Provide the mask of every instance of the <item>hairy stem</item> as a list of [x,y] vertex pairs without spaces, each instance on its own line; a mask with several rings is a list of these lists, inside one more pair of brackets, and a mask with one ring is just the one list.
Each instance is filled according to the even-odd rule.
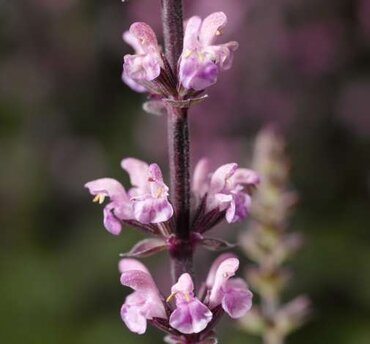
[[[173,277],[176,279],[183,273],[192,271],[192,246],[190,242],[190,183],[189,160],[189,133],[187,113],[187,109],[181,109],[168,104],[168,138],[170,170],[171,181],[172,199],[175,211],[175,233],[178,244],[175,249],[170,252],[172,260]],[[166,57],[172,70],[174,75],[177,75],[177,63],[182,52],[183,40],[183,11],[182,0],[161,0],[162,18]]]
[[161,0],[161,10],[163,27],[164,39],[165,50],[167,59],[175,75],[176,75],[177,63],[182,51],[183,43],[183,9],[182,0]]
[[187,109],[169,108],[168,121],[168,131],[169,155],[171,178],[171,188],[173,192],[173,202],[175,210],[175,230],[178,238],[186,241],[189,240],[190,230],[189,218],[190,214],[190,186],[189,163],[189,134],[187,116]]

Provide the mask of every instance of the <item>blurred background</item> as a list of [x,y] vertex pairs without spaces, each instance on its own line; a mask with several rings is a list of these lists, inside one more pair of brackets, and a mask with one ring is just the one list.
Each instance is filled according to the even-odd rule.
[[[128,250],[141,235],[128,228],[118,239],[103,229],[101,208],[91,203],[91,198],[83,187],[86,181],[106,176],[129,181],[118,165],[123,157],[134,156],[147,161],[157,161],[166,171],[165,119],[145,114],[141,109],[143,96],[136,94],[121,83],[122,56],[131,50],[121,41],[121,34],[134,21],[146,21],[160,32],[159,0],[103,1],[73,0],[0,0],[0,315],[0,341],[4,343],[104,344],[161,342],[161,335],[151,329],[146,337],[131,334],[120,320],[119,309],[129,291],[120,286],[117,268],[118,254]],[[203,15],[222,9],[230,19],[222,40],[236,39],[240,44],[232,70],[224,73],[216,86],[209,89],[209,100],[193,109],[191,120],[193,161],[204,155],[210,156],[215,164],[239,160],[243,166],[249,164],[255,134],[270,121],[280,126],[286,136],[292,167],[292,185],[299,192],[301,200],[292,220],[292,229],[305,234],[306,246],[290,264],[295,272],[286,299],[301,293],[309,294],[314,304],[314,313],[310,322],[289,338],[289,343],[370,344],[370,223],[369,219],[370,89],[370,0],[184,0],[187,17],[196,13]],[[257,339],[236,330],[229,321],[224,321],[220,332],[223,343],[260,343]],[[145,262],[156,271],[155,276],[166,292],[167,256],[160,255]],[[248,227],[244,224],[228,231],[230,239]]]

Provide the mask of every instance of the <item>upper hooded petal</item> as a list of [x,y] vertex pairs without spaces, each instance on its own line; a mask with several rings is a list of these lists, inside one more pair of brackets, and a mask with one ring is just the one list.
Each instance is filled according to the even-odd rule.
[[110,197],[112,201],[119,201],[125,199],[129,200],[124,188],[121,183],[114,179],[110,178],[102,178],[85,183],[85,187],[89,189],[89,192],[93,195],[103,194],[104,195]]
[[258,174],[254,171],[250,169],[242,168],[238,168],[235,172],[232,178],[232,181],[234,185],[238,184],[247,185],[257,186],[260,182],[260,178]]
[[140,46],[141,50],[142,51],[146,53],[150,52],[154,52],[159,50],[158,42],[156,36],[155,32],[153,30],[148,24],[141,22],[134,22],[130,27],[129,31],[132,36],[137,40],[137,44]]
[[235,255],[232,253],[223,253],[215,259],[215,260],[211,266],[207,277],[206,284],[207,288],[211,289],[215,281],[216,275],[217,272],[221,263],[230,258],[234,258],[237,259]]
[[233,276],[234,276],[239,266],[239,259],[231,257],[224,260],[219,266],[216,272],[214,282],[210,292],[209,301],[210,307],[212,308],[220,304],[222,300],[223,294],[223,289],[225,286],[227,281]]
[[171,289],[171,293],[190,294],[192,294],[194,289],[194,285],[191,277],[190,274],[186,273],[183,273],[179,278],[176,284],[173,285]]
[[130,270],[122,272],[120,280],[122,285],[132,288],[133,290],[143,292],[143,291],[148,292],[158,293],[158,290],[150,274],[141,270]]
[[235,172],[239,166],[235,163],[230,163],[221,166],[214,172],[211,178],[211,192],[217,193],[222,191],[227,187],[229,186],[228,182]]
[[198,48],[199,46],[199,32],[202,22],[201,18],[197,16],[194,16],[189,19],[188,20],[185,27],[184,37],[183,48],[183,53],[186,55],[182,57],[186,57],[189,53],[190,52]]
[[125,31],[122,36],[123,40],[128,44],[134,49],[136,54],[140,54],[144,53],[143,49],[142,49],[141,45],[138,41],[136,37],[129,31]]
[[227,16],[222,12],[216,12],[211,14],[204,19],[200,30],[199,39],[202,45],[203,46],[207,46],[212,44],[217,36],[221,35],[223,29],[227,22]]
[[135,259],[127,258],[123,258],[125,259],[121,259],[119,263],[119,272],[122,273],[132,270],[137,270],[150,274],[149,271],[144,264],[142,264],[139,260]]
[[148,170],[149,166],[147,163],[138,159],[132,158],[126,158],[121,161],[121,166],[129,175],[131,184],[136,187],[137,187],[141,189],[147,189],[149,174]]

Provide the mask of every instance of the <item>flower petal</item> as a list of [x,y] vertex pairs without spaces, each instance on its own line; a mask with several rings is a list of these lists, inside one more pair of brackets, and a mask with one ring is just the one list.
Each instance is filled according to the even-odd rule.
[[207,46],[212,44],[216,37],[222,34],[222,31],[225,26],[227,22],[227,16],[222,12],[216,12],[211,14],[204,19],[200,30],[199,39],[202,45],[203,46]]
[[197,16],[192,16],[194,17],[189,18],[186,24],[184,35],[183,50],[183,54],[184,52],[185,56],[190,52],[196,49],[199,45],[198,38],[199,32],[202,22],[201,18]]
[[218,256],[213,263],[209,271],[206,282],[206,286],[209,288],[211,288],[215,282],[216,274],[219,268],[221,263],[230,258],[234,258],[237,259],[235,255],[232,253],[225,253]]
[[130,270],[128,271],[124,271],[121,275],[121,276],[120,280],[122,285],[129,287],[135,290],[136,291],[142,291],[149,292],[158,293],[158,290],[150,274],[140,270]]
[[189,302],[184,302],[177,306],[177,307],[172,313],[170,317],[169,322],[172,327],[185,334],[198,333],[205,329],[212,318],[212,312],[202,303],[198,299],[194,298]]
[[213,308],[221,303],[223,296],[223,292],[222,290],[225,286],[227,281],[233,276],[234,276],[239,266],[239,260],[236,258],[228,258],[223,261],[219,266],[216,272],[215,276],[214,283],[211,290],[209,300],[210,307]]
[[138,334],[142,334],[145,333],[147,326],[147,319],[142,313],[139,308],[133,306],[127,305],[125,302],[121,308],[121,317],[124,322],[130,331]]
[[125,72],[123,72],[122,75],[122,81],[132,89],[137,92],[142,93],[146,92],[148,90],[143,86],[141,85],[137,82],[128,76],[127,76]]
[[234,278],[227,281],[223,291],[224,293],[222,300],[222,306],[224,310],[228,313],[231,318],[235,319],[243,317],[252,307],[252,299],[253,295],[243,280],[239,278]]
[[156,51],[159,49],[157,40],[156,35],[152,28],[147,24],[142,22],[134,22],[130,27],[129,31],[131,35],[135,37],[137,41],[139,46],[141,47],[142,51],[146,53]]
[[249,195],[243,192],[239,192],[235,194],[233,194],[233,198],[232,203],[231,201],[228,209],[227,209],[225,217],[228,223],[234,223],[239,222],[246,218],[248,216],[250,207],[251,205],[251,199]]
[[115,235],[119,235],[122,229],[122,225],[118,218],[112,213],[115,207],[113,203],[108,203],[104,208],[103,212],[104,218],[103,222],[105,227],[111,234]]
[[109,197],[114,201],[119,201],[123,199],[129,199],[124,188],[117,180],[110,178],[102,178],[95,180],[91,181],[85,184],[85,187],[89,189],[90,194],[95,195],[102,194]]
[[210,164],[208,159],[204,158],[200,160],[199,160],[196,166],[195,167],[192,180],[192,190],[195,196],[199,198],[200,199],[208,192],[209,184]]
[[232,178],[232,181],[234,185],[238,184],[247,185],[257,186],[260,182],[260,178],[256,172],[250,169],[242,168],[238,168],[235,172]]
[[147,163],[143,161],[133,158],[126,158],[121,161],[121,166],[129,175],[131,184],[136,187],[140,188],[145,189],[147,188],[148,180],[148,169],[149,167]]
[[154,317],[166,319],[167,317],[163,304],[158,295],[153,293],[143,292],[134,292],[127,296],[124,304],[121,309],[121,315],[122,319],[131,331],[140,334],[144,333],[146,329],[147,321],[153,319]]
[[144,52],[141,46],[135,36],[129,31],[125,31],[122,36],[122,40],[123,39],[125,43],[129,44],[134,50],[136,54],[140,54],[144,53]]
[[215,45],[206,47],[203,51],[208,57],[210,59],[218,66],[219,66],[221,70],[226,70],[231,68],[233,60],[233,53],[238,47],[239,46],[237,42],[230,42],[228,43],[219,45]]
[[182,58],[180,64],[179,73],[179,77],[182,85],[187,89],[193,89],[198,91],[203,90],[210,86],[214,85],[217,81],[219,70],[218,66],[210,60],[195,55],[187,58]]
[[176,284],[173,285],[171,289],[171,293],[177,293],[188,294],[192,294],[194,289],[194,285],[191,277],[190,274],[186,273],[183,273],[179,278]]
[[137,270],[150,274],[148,269],[146,268],[144,264],[142,264],[139,260],[135,259],[127,258],[123,258],[125,259],[121,259],[119,263],[119,269],[120,273],[123,273],[132,270]]
[[228,183],[229,180],[233,175],[239,166],[235,163],[230,163],[221,166],[214,172],[211,178],[211,191],[215,193],[223,191],[225,188],[229,186]]
[[162,198],[146,197],[144,199],[136,200],[134,202],[134,215],[136,220],[144,224],[153,223],[159,223],[164,222],[170,219],[173,215],[173,210],[172,206],[166,198]]

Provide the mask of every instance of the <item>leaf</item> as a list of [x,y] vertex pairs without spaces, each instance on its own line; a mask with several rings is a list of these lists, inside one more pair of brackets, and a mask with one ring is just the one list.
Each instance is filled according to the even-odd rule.
[[152,238],[150,239],[145,239],[141,241],[134,245],[130,251],[126,253],[121,254],[119,255],[123,257],[138,258],[147,257],[157,253],[166,249],[166,242],[161,239]]
[[165,104],[160,100],[149,100],[143,104],[143,110],[148,113],[151,114],[159,116],[168,114],[167,113],[167,112]]
[[182,108],[188,108],[191,106],[202,102],[208,98],[208,95],[202,95],[202,96],[183,100],[171,99],[168,98],[164,99],[164,101],[175,107]]
[[201,240],[201,244],[206,248],[213,251],[223,250],[233,248],[237,245],[235,244],[233,244],[221,239],[213,238],[209,238],[205,237]]

